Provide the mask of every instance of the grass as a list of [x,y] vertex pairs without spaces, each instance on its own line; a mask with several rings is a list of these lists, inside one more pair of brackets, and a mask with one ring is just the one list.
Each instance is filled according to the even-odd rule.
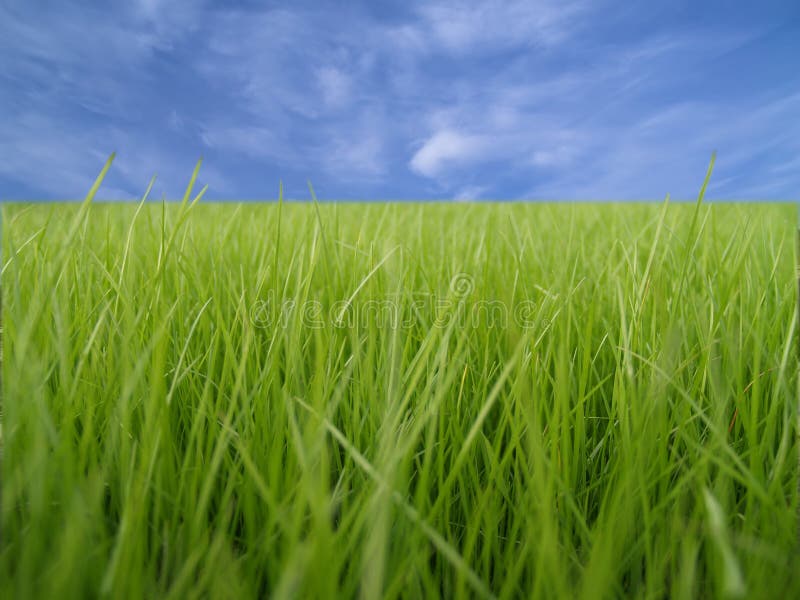
[[782,205],[643,205],[193,204],[189,195],[182,204],[102,205],[8,205],[3,207],[2,522],[0,593],[4,598],[107,597],[119,598],[362,597],[792,597],[800,593],[797,527],[797,355],[794,210]]

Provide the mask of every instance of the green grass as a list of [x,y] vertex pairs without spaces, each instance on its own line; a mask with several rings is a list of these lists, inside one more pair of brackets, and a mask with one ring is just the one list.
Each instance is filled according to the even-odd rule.
[[458,597],[792,597],[800,593],[797,516],[795,215],[792,207],[776,205],[497,205],[375,204],[194,205],[190,204],[3,206],[2,522],[0,596],[10,598]]

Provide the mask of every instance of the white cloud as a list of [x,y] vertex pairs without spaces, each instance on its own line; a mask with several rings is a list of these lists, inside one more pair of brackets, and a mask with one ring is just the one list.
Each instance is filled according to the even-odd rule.
[[489,189],[485,186],[474,185],[470,185],[462,188],[457,191],[454,196],[454,200],[463,202],[477,200]]
[[328,108],[337,109],[342,108],[348,104],[351,96],[351,81],[349,76],[341,70],[332,66],[328,66],[317,69],[316,73],[317,83],[320,89],[323,101]]
[[[111,152],[116,150],[117,156],[98,194],[99,199],[131,199],[140,197],[152,175],[159,175],[151,197],[159,198],[162,194],[171,199],[180,198],[199,154],[182,157],[145,134],[141,135],[106,124],[72,124],[53,117],[26,111],[15,115],[15,119],[0,119],[0,180],[18,182],[31,188],[34,194],[43,197],[79,199],[87,192]],[[211,192],[216,195],[230,193],[234,187],[215,166],[206,162],[201,169],[200,182],[209,185]]]
[[[233,11],[219,11],[211,14],[215,25],[208,29],[206,44],[194,55],[192,66],[215,88],[228,96],[236,107],[246,111],[256,126],[268,124],[274,131],[290,129],[289,120],[297,117],[312,120],[320,118],[323,108],[319,95],[309,91],[309,80],[320,85],[318,68],[330,57],[330,49],[325,45],[326,37],[314,36],[315,22],[323,31],[328,27],[328,23],[317,23],[319,16],[311,13],[278,9],[255,12]],[[339,89],[329,73],[327,83],[334,92],[342,93],[344,88],[341,80]]]
[[373,43],[380,37],[363,17],[350,26],[359,36],[330,27],[330,15],[299,9],[294,11],[272,10],[253,13],[227,13],[219,17],[217,27],[210,31],[207,49],[196,56],[196,67],[213,86],[226,92],[229,110],[238,117],[208,124],[203,129],[203,143],[229,152],[293,168],[314,179],[321,170],[344,182],[375,181],[386,173],[388,141],[396,136],[401,119],[385,119],[383,89],[376,89],[374,77],[386,64],[385,48]]
[[534,147],[531,157],[531,164],[541,169],[564,169],[575,163],[581,154],[581,149],[586,147],[587,141],[585,133],[569,128],[552,127],[544,130],[532,140]]
[[446,129],[437,132],[428,139],[414,155],[409,164],[412,170],[427,177],[437,177],[450,166],[462,166],[479,159],[484,155],[487,148],[487,142],[482,137],[462,133],[456,130]]
[[[67,196],[76,199],[89,190],[93,180],[99,172],[105,159],[95,161],[85,148],[77,153],[75,146],[90,142],[85,136],[67,138],[55,131],[48,137],[42,137],[39,125],[34,122],[23,124],[17,124],[12,132],[9,128],[0,128],[0,133],[3,137],[3,143],[0,147],[0,178],[18,182],[42,193],[59,197]],[[132,197],[134,193],[132,187],[113,195]]]
[[580,156],[580,168],[553,171],[552,176],[527,190],[525,197],[579,199],[658,199],[669,193],[676,199],[693,199],[699,190],[712,152],[718,150],[716,166],[708,191],[708,198],[763,199],[790,187],[790,179],[783,174],[770,174],[768,166],[763,169],[763,181],[753,181],[752,161],[772,157],[778,148],[792,148],[800,155],[800,131],[793,116],[800,110],[800,94],[775,100],[729,105],[695,101],[647,110],[622,125],[587,123],[583,129],[587,143]]
[[376,133],[362,131],[352,137],[334,142],[331,148],[326,148],[321,159],[323,167],[330,173],[345,181],[357,179],[373,179],[384,174],[386,170],[386,160],[382,136]]
[[728,195],[752,175],[744,166],[779,147],[798,147],[795,122],[789,115],[798,109],[798,97],[782,97],[776,100],[732,98],[728,101],[655,102],[641,98],[682,76],[681,72],[662,70],[677,56],[688,67],[696,54],[709,53],[716,55],[740,44],[743,36],[728,35],[707,39],[687,34],[668,42],[657,39],[647,51],[648,40],[597,57],[583,67],[553,72],[533,83],[509,68],[463,87],[451,81],[447,84],[455,90],[448,98],[449,102],[429,105],[421,124],[434,132],[411,156],[410,168],[445,188],[457,192],[467,179],[491,167],[493,177],[510,176],[520,182],[526,177],[532,182],[524,197],[577,198],[659,198],[668,192],[686,199],[697,192],[712,150],[720,150],[718,168],[709,192]]
[[532,45],[550,45],[558,43],[568,37],[574,24],[574,19],[583,9],[581,4],[574,2],[559,2],[548,0],[442,0],[423,3],[419,10],[425,26],[437,41],[449,50],[458,52],[475,50],[486,51],[488,46],[506,47],[517,44]]

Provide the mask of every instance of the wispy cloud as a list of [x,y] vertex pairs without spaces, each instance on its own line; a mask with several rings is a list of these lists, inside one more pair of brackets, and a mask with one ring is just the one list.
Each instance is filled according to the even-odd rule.
[[484,194],[487,188],[485,186],[475,185],[471,185],[460,189],[454,194],[454,200],[463,202],[477,200]]
[[422,3],[417,10],[421,18],[421,27],[448,50],[458,52],[485,52],[489,50],[507,49],[516,45],[533,46],[550,46],[563,41],[571,35],[575,27],[575,18],[583,12],[585,6],[583,2],[543,0],[485,0],[480,2],[457,0],[440,0]]
[[486,152],[490,147],[486,140],[479,136],[466,134],[454,130],[447,129],[435,132],[414,155],[410,162],[411,168],[422,175],[429,177],[436,177],[449,167],[468,165],[472,162],[486,157]]
[[329,108],[334,109],[340,109],[347,106],[351,98],[351,91],[352,83],[350,77],[341,69],[331,66],[325,66],[316,70],[316,77],[323,103]]

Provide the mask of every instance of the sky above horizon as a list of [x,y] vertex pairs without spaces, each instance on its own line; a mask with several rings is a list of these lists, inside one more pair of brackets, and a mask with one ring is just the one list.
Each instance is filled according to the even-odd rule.
[[629,3],[583,0],[375,2],[202,2],[151,0],[74,3],[0,0],[0,199],[59,199],[83,197],[111,151],[118,155],[98,197],[125,200],[141,196],[152,174],[159,175],[153,197],[180,198],[198,157],[204,157],[199,182],[209,184],[208,199],[273,199],[282,180],[289,198],[308,199],[308,179],[321,199],[519,199],[631,200],[696,197],[713,150],[718,160],[708,195],[717,199],[800,200],[800,2],[766,0],[756,3],[678,0]]

